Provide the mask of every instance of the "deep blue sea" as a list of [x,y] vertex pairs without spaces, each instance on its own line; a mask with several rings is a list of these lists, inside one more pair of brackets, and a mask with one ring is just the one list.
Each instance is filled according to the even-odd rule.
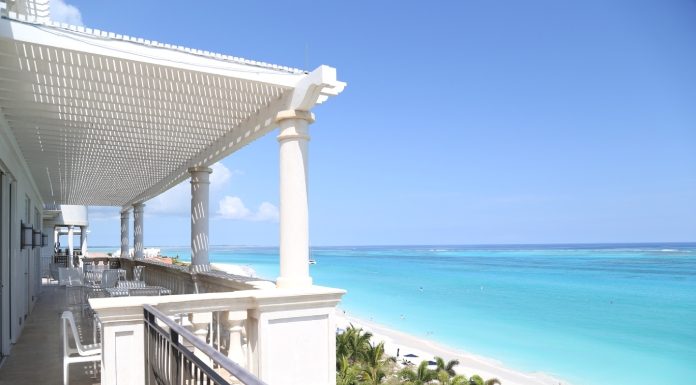
[[[457,348],[499,360],[508,366],[527,371],[542,371],[581,385],[696,384],[696,244],[626,245],[451,246],[430,246],[346,247],[312,248],[312,258],[318,262],[310,267],[315,284],[342,288],[348,291],[340,306],[355,316],[374,321]],[[234,247],[211,247],[211,261],[250,265],[263,277],[274,279],[278,274],[278,249],[271,248]],[[162,254],[190,258],[187,248],[162,248]]]

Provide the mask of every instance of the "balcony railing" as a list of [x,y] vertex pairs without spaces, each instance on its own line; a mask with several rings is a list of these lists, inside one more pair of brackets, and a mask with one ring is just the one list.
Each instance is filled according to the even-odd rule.
[[[268,384],[279,385],[297,384],[314,385],[335,385],[335,307],[344,291],[335,289],[311,286],[300,289],[272,289],[143,297],[93,298],[89,300],[101,323],[103,355],[101,384],[105,385],[186,384],[216,383],[221,379],[228,382],[253,381],[253,377],[245,377],[245,371]],[[207,381],[169,382],[194,376],[199,379],[203,377]],[[218,379],[203,370],[206,365],[222,377]],[[174,352],[184,346],[189,352]]]
[[335,307],[343,294],[342,290],[313,286],[294,289],[277,289],[273,283],[216,272],[190,273],[186,267],[150,261],[121,259],[121,267],[129,271],[136,265],[145,265],[143,275],[147,284],[168,287],[174,295],[142,297],[94,298],[89,300],[102,326],[102,385],[197,384],[209,383],[216,384],[259,384],[263,381],[274,385],[301,384],[310,385],[335,385]]
[[267,288],[275,286],[272,282],[258,279],[234,275],[216,271],[194,273],[190,272],[188,266],[173,265],[151,260],[135,260],[127,258],[120,258],[120,267],[131,273],[133,266],[144,266],[143,279],[150,285],[161,286],[170,289],[173,294],[186,294],[199,293],[222,292]]
[[144,312],[145,336],[145,363],[147,384],[168,385],[195,383],[205,384],[228,385],[240,382],[245,385],[267,385],[244,368],[204,342],[190,331],[179,325],[163,313],[152,306],[147,304],[143,306]]

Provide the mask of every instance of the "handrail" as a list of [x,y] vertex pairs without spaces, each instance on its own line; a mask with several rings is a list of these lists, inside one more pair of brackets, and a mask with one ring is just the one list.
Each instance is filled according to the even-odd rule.
[[[143,306],[144,311],[145,321],[150,326],[155,328],[161,334],[168,337],[173,345],[201,368],[206,367],[209,369],[208,375],[215,378],[216,383],[220,383],[227,384],[228,382],[223,379],[210,367],[204,363],[177,339],[171,338],[177,335],[182,337],[196,349],[210,358],[215,363],[239,380],[245,385],[268,385],[250,372],[221,353],[198,338],[195,334],[174,322],[165,314],[151,305],[145,303]],[[169,328],[170,333],[166,333],[160,326],[155,323],[153,317],[155,317]]]

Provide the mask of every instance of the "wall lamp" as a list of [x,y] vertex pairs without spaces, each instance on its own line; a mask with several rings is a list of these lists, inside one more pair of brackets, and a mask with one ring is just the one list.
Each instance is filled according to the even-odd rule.
[[19,223],[21,223],[21,230],[20,239],[21,249],[24,249],[28,247],[33,247],[33,227],[31,226],[25,225],[23,221]]
[[42,235],[41,231],[37,230],[33,230],[32,244],[32,248],[41,247],[42,245],[41,238],[42,240]]

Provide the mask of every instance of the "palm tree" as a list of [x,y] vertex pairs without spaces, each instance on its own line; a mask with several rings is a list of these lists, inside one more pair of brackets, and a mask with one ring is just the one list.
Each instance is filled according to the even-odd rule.
[[465,376],[461,375],[456,375],[452,376],[444,370],[439,370],[437,374],[437,380],[439,385],[468,385],[468,380]]
[[[365,331],[361,328],[356,328],[351,324],[344,332],[336,335],[336,347],[337,357],[345,356],[352,363],[361,361],[364,357],[370,345],[370,340],[372,336],[372,333]],[[338,368],[338,361],[337,363],[337,370]]]
[[487,380],[484,382],[484,385],[502,385],[500,380],[496,378],[492,378]]
[[363,356],[366,366],[375,367],[384,366],[389,363],[396,363],[396,358],[388,356],[385,357],[384,342],[380,342],[379,344],[375,345],[369,345]]
[[476,375],[471,376],[469,380],[469,385],[484,385],[484,381],[481,376],[474,374]]
[[455,359],[448,361],[450,362],[445,362],[443,358],[435,356],[437,357],[433,358],[435,359],[436,365],[437,366],[436,370],[437,372],[444,371],[451,376],[455,376],[456,374],[455,370],[454,369],[455,366],[459,365],[459,361]]
[[358,385],[358,371],[356,367],[352,364],[351,364],[346,356],[340,356],[337,361],[338,371],[337,369],[336,385]]
[[362,370],[361,374],[362,380],[361,385],[380,385],[386,376],[386,372],[380,367],[373,367],[367,366]]
[[406,368],[402,369],[399,373],[399,377],[404,381],[404,385],[424,385],[433,380],[437,377],[437,373],[434,371],[428,368],[428,361],[422,361],[415,372],[412,368]]
[[364,383],[372,385],[375,384],[380,384],[387,375],[387,372],[390,368],[390,364],[397,362],[394,357],[385,356],[384,343],[382,342],[376,345],[370,345],[364,355],[364,366],[362,374]]

